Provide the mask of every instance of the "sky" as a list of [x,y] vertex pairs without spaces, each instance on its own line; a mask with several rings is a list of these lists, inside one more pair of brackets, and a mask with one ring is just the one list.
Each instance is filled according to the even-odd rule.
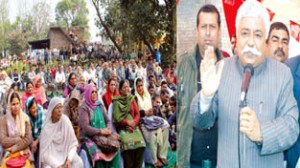
[[[54,21],[55,19],[55,8],[57,3],[61,1],[62,0],[8,0],[8,6],[9,16],[8,16],[11,22],[13,22],[20,13],[20,9],[28,11],[32,8],[32,6],[38,2],[44,2],[48,3],[51,7],[51,21]],[[90,41],[94,41],[96,40],[95,36],[98,30],[98,29],[95,25],[94,19],[96,16],[96,12],[92,3],[90,0],[86,0],[87,4],[87,8],[89,9],[89,17],[88,15],[89,21],[89,26],[91,37]],[[26,2],[26,3],[23,2],[27,1]]]

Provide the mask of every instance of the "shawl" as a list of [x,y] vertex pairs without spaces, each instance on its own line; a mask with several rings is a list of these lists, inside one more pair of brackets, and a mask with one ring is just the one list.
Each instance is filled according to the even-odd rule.
[[113,93],[109,90],[109,86],[111,81],[106,85],[106,91],[104,95],[103,94],[102,99],[107,110],[112,101],[113,96],[120,96],[120,95],[117,90],[116,88],[115,91]]
[[41,79],[41,76],[37,75],[36,75],[33,80],[34,89],[33,90],[34,95],[41,97],[42,104],[44,104],[47,100],[44,87],[42,86],[41,85],[38,89],[36,86],[37,81]]
[[116,123],[120,123],[122,120],[127,119],[129,118],[130,116],[132,121],[132,118],[130,114],[130,106],[135,97],[132,95],[126,95],[128,96],[123,96],[113,97],[113,108],[113,122]]
[[64,104],[64,109],[63,111],[65,115],[69,117],[71,122],[74,126],[78,126],[79,113],[78,110],[80,108],[70,108],[69,104],[72,99],[73,99],[77,100],[79,104],[78,103],[78,107],[80,107],[82,102],[82,99],[81,99],[79,91],[75,89],[76,90],[74,90],[70,93],[70,97],[66,99],[66,100]]
[[26,102],[26,101],[29,97],[34,96],[34,98],[35,98],[37,103],[42,106],[43,105],[42,102],[42,98],[40,96],[33,94],[32,95],[26,92],[23,94],[22,101],[22,110],[25,110],[26,106],[25,108]]
[[[97,87],[92,83],[90,84],[88,84],[85,88],[84,95],[85,103],[93,110],[102,103],[98,102],[100,101],[92,102],[91,98],[93,87]],[[97,95],[98,97],[98,94]]]
[[38,113],[36,117],[34,117],[30,114],[29,109],[29,104],[31,104],[34,99],[34,97],[29,97],[26,102],[25,111],[25,113],[29,116],[32,129],[32,135],[34,140],[36,140],[39,136],[40,134],[45,121],[45,115],[43,111],[43,109],[38,103],[37,106],[37,113]]
[[138,78],[136,78],[134,83],[135,95],[137,98],[139,110],[145,110],[145,111],[150,109],[152,108],[152,104],[151,97],[149,93],[144,84],[143,85],[143,95],[141,96],[137,91],[136,83]]
[[[28,116],[24,113],[23,112],[21,108],[20,107],[20,111],[17,115],[15,120],[14,117],[13,118],[10,108],[10,102],[8,101],[6,112],[7,121],[7,125],[8,133],[9,137],[15,137],[22,136],[22,138],[25,134],[26,128],[26,122],[29,122],[29,120]],[[10,100],[10,98],[13,92],[9,95],[9,99],[7,100]]]
[[52,98],[49,104],[48,111],[46,117],[46,121],[41,133],[40,140],[40,159],[39,164],[41,167],[41,162],[45,160],[42,159],[46,158],[46,164],[50,164],[55,167],[57,167],[65,163],[66,160],[71,149],[78,146],[78,142],[74,133],[74,131],[71,123],[68,117],[63,114],[62,115],[59,121],[55,123],[53,123],[51,118],[53,110],[57,105],[62,103],[60,99],[60,98],[55,97],[53,98]]

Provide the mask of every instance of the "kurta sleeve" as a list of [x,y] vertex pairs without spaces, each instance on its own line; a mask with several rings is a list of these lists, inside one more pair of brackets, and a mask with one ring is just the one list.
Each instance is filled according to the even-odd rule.
[[103,112],[104,117],[106,125],[107,128],[111,129],[111,125],[112,125],[111,121],[108,116],[107,111],[103,105],[101,105],[101,109]]
[[44,87],[43,87],[42,91],[43,90],[41,94],[42,100],[42,106],[47,100],[46,93]]
[[3,148],[6,149],[11,147],[17,143],[20,139],[20,137],[10,137],[8,136],[6,120],[6,116],[2,116],[4,117],[1,117],[0,122],[0,141]]
[[81,129],[82,133],[90,137],[93,137],[95,135],[100,134],[101,130],[97,128],[93,128],[90,124],[90,120],[89,116],[90,117],[88,113],[90,113],[89,109],[85,106],[81,106],[80,110],[79,111],[79,125]]
[[140,114],[138,106],[135,100],[132,101],[134,102],[132,102],[130,107],[131,111],[131,115],[132,115],[136,125],[139,125],[140,118]]
[[11,147],[12,152],[20,151],[21,150],[25,149],[30,146],[33,140],[32,136],[31,127],[30,123],[28,122],[26,122],[25,127],[26,125],[25,136],[20,138],[16,144]]
[[[290,147],[294,144],[298,137],[299,132],[298,117],[298,109],[296,101],[293,95],[293,81],[292,77],[290,73],[289,73],[284,76],[286,76],[285,80],[282,80],[283,84],[281,86],[282,88],[277,102],[276,113],[276,117],[274,120],[260,123],[261,132],[263,141],[261,148],[261,155],[267,155],[275,153],[284,151]],[[270,112],[265,112],[268,113]]]
[[218,93],[216,93],[213,97],[209,98],[203,98],[203,95],[201,91],[197,93],[197,94],[193,99],[190,106],[190,111],[192,116],[193,124],[195,127],[203,129],[205,128],[212,127],[214,124],[215,120],[217,116],[218,100]]
[[72,162],[75,155],[76,155],[77,151],[77,146],[75,146],[69,151],[67,159],[71,161]]
[[63,97],[66,98],[67,98],[68,94],[69,96],[70,91],[68,87],[69,86],[65,87],[65,88],[63,92]]

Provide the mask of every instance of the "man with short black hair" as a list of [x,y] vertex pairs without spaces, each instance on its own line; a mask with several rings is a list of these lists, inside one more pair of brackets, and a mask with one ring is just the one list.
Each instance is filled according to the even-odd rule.
[[201,7],[197,15],[197,44],[193,52],[185,55],[184,58],[178,67],[177,76],[177,115],[178,119],[177,126],[177,166],[181,168],[186,168],[193,167],[197,168],[208,162],[212,167],[216,167],[217,157],[217,122],[209,128],[203,129],[198,129],[192,126],[192,119],[190,111],[190,104],[193,97],[201,88],[200,78],[202,74],[199,72],[200,66],[204,56],[210,54],[217,60],[221,60],[223,57],[221,52],[218,48],[221,34],[221,27],[220,13],[214,5],[208,4]]
[[280,22],[275,22],[271,24],[270,29],[267,40],[266,40],[268,47],[268,52],[269,50],[268,56],[269,56],[281,62],[283,62],[287,60],[289,56],[288,54],[289,48],[289,32],[286,25],[284,23]]

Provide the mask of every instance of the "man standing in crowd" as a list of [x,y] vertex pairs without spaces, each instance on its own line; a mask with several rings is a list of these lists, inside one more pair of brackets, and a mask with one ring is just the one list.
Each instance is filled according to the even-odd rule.
[[[298,115],[298,111],[297,104],[293,95],[293,80],[290,70],[284,65],[272,59],[265,56],[266,41],[269,28],[269,15],[267,10],[261,6],[261,4],[255,0],[248,0],[243,3],[238,11],[236,19],[237,49],[237,57],[232,57],[217,64],[214,56],[209,54],[205,55],[200,68],[202,88],[200,92],[194,97],[190,108],[193,115],[193,124],[200,128],[206,128],[212,126],[218,117],[219,130],[218,133],[218,158],[217,165],[224,167],[238,167],[242,168],[269,167],[275,168],[284,167],[283,156],[283,151],[291,147],[295,142],[299,134]],[[253,74],[248,88],[243,89],[248,90],[248,94],[244,94],[240,89],[243,82],[244,67],[249,67],[249,74],[253,69]],[[244,95],[246,99],[242,99]],[[251,66],[254,67],[251,71]]]
[[[294,81],[294,87],[293,89],[295,98],[297,102],[298,106],[298,115],[300,112],[300,107],[299,109],[300,101],[300,55],[289,59],[285,62],[291,70]],[[298,135],[298,138],[295,144],[289,149],[285,152],[285,156],[287,161],[287,168],[295,168],[297,163],[300,164],[299,160],[298,162],[300,155],[300,138]],[[300,125],[299,123],[299,119],[298,122],[299,126]]]
[[[269,33],[267,41],[267,43],[269,51],[269,56],[283,63],[285,62],[289,67],[291,70],[293,76],[294,82],[294,95],[296,99],[298,105],[299,107],[300,99],[300,74],[297,72],[300,72],[299,66],[300,62],[300,56],[294,58],[288,59],[289,55],[288,53],[289,49],[289,33],[288,29],[285,24],[284,24],[280,22],[275,22],[271,24]],[[285,158],[287,161],[287,168],[292,168],[296,167],[297,162],[300,155],[300,143],[299,136],[296,142],[291,148],[286,151],[285,152]],[[298,115],[300,113],[299,109],[298,111]]]
[[281,62],[283,62],[287,60],[289,55],[288,56],[289,46],[289,32],[285,24],[284,24],[280,22],[275,22],[271,24],[270,29],[267,40],[268,51],[268,56],[269,56]]
[[197,44],[193,53],[189,54],[183,59],[178,68],[177,77],[177,107],[178,111],[177,118],[178,116],[177,129],[177,146],[178,154],[177,163],[179,168],[194,167],[200,167],[205,162],[209,162],[215,168],[217,157],[217,122],[209,128],[203,129],[193,128],[190,110],[190,103],[197,92],[201,90],[200,77],[202,75],[199,70],[203,57],[207,54],[208,48],[213,48],[211,54],[218,60],[222,59],[222,55],[218,47],[220,36],[220,24],[221,24],[219,12],[214,5],[209,4],[202,7],[197,14]]

